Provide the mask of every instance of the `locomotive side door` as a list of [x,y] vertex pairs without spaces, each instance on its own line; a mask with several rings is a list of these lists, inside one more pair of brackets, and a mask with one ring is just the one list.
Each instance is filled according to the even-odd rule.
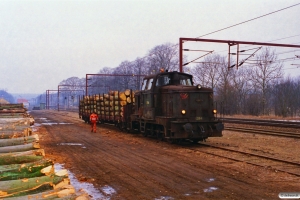
[[153,82],[154,78],[150,78],[146,80],[143,81],[147,81],[145,84],[144,89],[141,93],[142,98],[141,99],[143,106],[143,113],[142,118],[145,119],[150,120],[154,119],[154,115],[153,100]]

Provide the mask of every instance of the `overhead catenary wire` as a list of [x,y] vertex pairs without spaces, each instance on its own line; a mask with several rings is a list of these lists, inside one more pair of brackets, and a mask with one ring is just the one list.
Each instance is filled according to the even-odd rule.
[[298,67],[285,68],[285,70],[296,69],[300,67],[300,66],[296,66]]
[[[224,30],[240,25],[251,21],[267,16],[278,12],[294,7],[300,5],[300,3],[296,3],[298,4],[295,4],[291,6],[280,9],[266,14],[262,15],[258,17],[253,18],[249,20],[244,21],[237,24],[231,25],[231,26],[220,29],[206,34],[198,37],[197,38],[203,37],[214,33],[219,32],[223,30]],[[241,66],[247,59],[250,59],[248,58],[255,55],[253,54],[252,53],[249,57],[240,62],[241,63],[237,66]],[[296,35],[287,37],[285,38],[295,37],[299,35]],[[182,66],[184,66],[192,62],[193,61],[186,63]],[[240,51],[238,52],[242,52],[244,51]],[[256,50],[255,52],[257,52]]]
[[260,18],[276,13],[290,8],[300,5],[300,3],[298,3],[278,10],[262,15],[251,19],[249,20],[244,21],[230,26],[224,28],[211,32],[204,35],[202,35],[196,38],[198,38],[202,37],[218,32],[234,27],[248,22],[253,21]]
[[213,51],[210,51],[204,55],[201,56],[191,61],[184,64],[182,65],[185,66],[189,64],[192,63],[197,60],[209,54],[213,53]]
[[[287,9],[300,5],[300,3],[299,3],[292,5],[275,11],[259,16],[242,22],[226,27],[209,33],[196,37],[197,38],[203,37],[211,34],[225,30],[236,26],[250,22],[267,16],[275,13],[280,12]],[[290,38],[293,37],[300,36],[298,35],[292,35],[294,36],[289,36],[287,37],[274,40],[273,41],[284,39]],[[152,56],[152,54],[150,55],[145,56],[141,58],[139,59],[142,60],[143,60],[147,58]],[[178,43],[174,45],[169,48],[173,48],[179,45]],[[190,61],[188,64],[191,63]],[[195,59],[196,60],[200,58]],[[136,61],[131,61],[134,62]],[[131,63],[130,61],[129,63]]]

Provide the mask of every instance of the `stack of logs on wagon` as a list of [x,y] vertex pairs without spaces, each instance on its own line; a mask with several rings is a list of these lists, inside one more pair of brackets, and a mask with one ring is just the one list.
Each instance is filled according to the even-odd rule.
[[[134,91],[128,89],[124,91],[110,91],[106,94],[102,94],[85,96],[80,100],[79,114],[82,119],[88,123],[90,114],[94,112],[98,115],[100,122],[113,122],[119,123],[125,120],[126,112],[132,112],[132,109],[135,102],[134,95]],[[127,107],[130,106],[130,109]]]
[[1,104],[0,107],[0,199],[11,199],[15,200],[22,199],[89,199],[89,196],[84,192],[77,192],[70,182],[68,175],[68,171],[64,169],[59,171],[55,171],[53,161],[45,157],[45,153],[43,149],[40,148],[39,139],[37,132],[33,130],[34,119],[28,114],[22,104]]

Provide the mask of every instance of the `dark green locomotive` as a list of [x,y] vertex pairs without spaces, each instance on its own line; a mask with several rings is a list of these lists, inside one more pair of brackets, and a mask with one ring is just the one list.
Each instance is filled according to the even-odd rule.
[[193,84],[192,75],[187,74],[174,71],[175,72],[165,72],[145,77],[143,81],[142,89],[135,94],[135,106],[134,113],[130,116],[131,125],[131,129],[137,129],[145,136],[155,136],[162,139],[165,138],[171,141],[178,141],[184,139],[189,139],[195,142],[211,137],[221,137],[224,127],[221,121],[216,118],[217,111],[214,109],[213,96],[213,90],[209,88],[204,88],[199,85],[195,86]]

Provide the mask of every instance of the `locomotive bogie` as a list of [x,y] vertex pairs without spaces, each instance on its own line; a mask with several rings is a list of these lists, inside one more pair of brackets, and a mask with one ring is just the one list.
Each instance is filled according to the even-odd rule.
[[222,131],[217,130],[216,125],[216,124],[209,122],[201,122],[203,123],[195,122],[172,122],[171,125],[171,136],[169,137],[176,138],[196,139],[197,139],[201,140],[206,139],[209,137],[221,137],[222,135]]

